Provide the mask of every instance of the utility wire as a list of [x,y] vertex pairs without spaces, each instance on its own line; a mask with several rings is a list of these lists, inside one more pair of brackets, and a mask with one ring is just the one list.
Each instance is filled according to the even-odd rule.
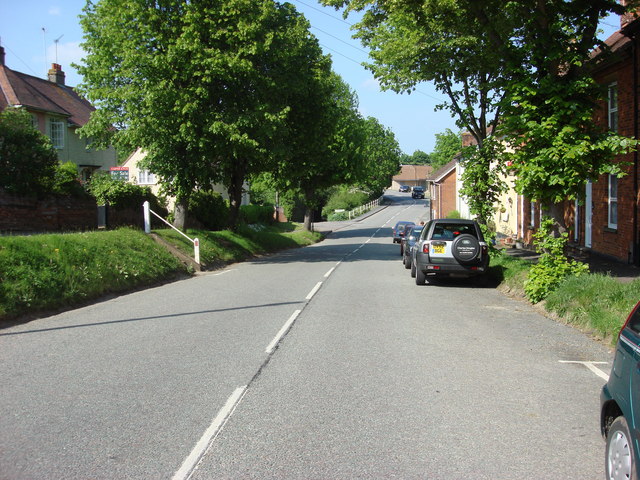
[[330,14],[323,10],[314,6],[308,4],[300,0],[294,0],[298,3],[306,6],[307,7],[317,11],[336,20],[346,24],[350,26],[353,26],[353,24],[343,19]]

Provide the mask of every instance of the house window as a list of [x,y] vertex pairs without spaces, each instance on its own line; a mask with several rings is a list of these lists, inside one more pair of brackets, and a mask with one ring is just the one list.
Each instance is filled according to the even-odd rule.
[[608,88],[608,100],[607,104],[608,110],[608,126],[611,131],[618,132],[618,88],[617,83],[611,83]]
[[31,119],[33,128],[37,130],[39,130],[39,125],[38,118],[35,114],[31,114]]
[[617,197],[618,185],[618,177],[614,175],[609,175],[608,190],[608,227],[612,229],[617,229],[618,217],[618,201]]
[[49,119],[48,130],[48,135],[52,143],[54,148],[60,149],[64,148],[64,126],[65,122],[61,120],[57,119]]
[[156,184],[156,179],[154,174],[149,172],[148,170],[140,170],[139,172],[138,179],[138,183],[141,184],[149,184],[151,185]]
[[536,211],[535,207],[536,205],[534,201],[531,201],[530,204],[530,222],[529,226],[533,228],[535,227],[535,211]]

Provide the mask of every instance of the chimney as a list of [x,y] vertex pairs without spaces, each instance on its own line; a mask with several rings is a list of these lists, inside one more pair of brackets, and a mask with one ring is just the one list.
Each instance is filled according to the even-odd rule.
[[4,47],[0,46],[0,66],[4,66],[5,64],[5,51]]
[[61,68],[60,64],[53,63],[51,68],[48,72],[48,81],[61,85],[65,85],[65,75]]

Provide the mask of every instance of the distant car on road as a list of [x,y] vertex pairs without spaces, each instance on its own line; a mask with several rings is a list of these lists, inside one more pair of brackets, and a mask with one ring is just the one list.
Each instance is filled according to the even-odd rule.
[[424,187],[419,186],[415,186],[414,188],[413,186],[412,197],[413,198],[425,198],[425,196]]
[[399,192],[408,192],[410,191],[410,187],[406,185],[401,185],[399,188]]
[[416,225],[410,228],[409,228],[403,239],[401,241],[401,254],[403,257],[403,261],[405,268],[409,269],[411,266],[412,250],[423,228],[423,225]]
[[411,269],[411,276],[414,277],[417,285],[422,285],[429,279],[440,277],[463,277],[484,276],[489,266],[489,252],[480,227],[476,221],[463,219],[437,219],[429,222],[422,231],[420,238],[414,245]]
[[640,479],[640,468],[638,464],[640,453],[640,304],[639,301],[629,315],[618,336],[614,361],[610,377],[607,383],[603,388],[601,394],[601,432],[606,440],[605,457],[605,476],[606,480],[629,479]]
[[392,231],[393,239],[393,243],[400,243],[405,234],[405,229],[415,225],[415,223],[410,221],[398,221]]

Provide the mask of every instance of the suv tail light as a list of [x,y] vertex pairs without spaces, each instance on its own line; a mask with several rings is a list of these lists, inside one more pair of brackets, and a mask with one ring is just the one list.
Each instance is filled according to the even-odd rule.
[[422,248],[422,252],[428,254],[429,252],[430,247],[430,243],[427,241],[426,240],[423,244]]

